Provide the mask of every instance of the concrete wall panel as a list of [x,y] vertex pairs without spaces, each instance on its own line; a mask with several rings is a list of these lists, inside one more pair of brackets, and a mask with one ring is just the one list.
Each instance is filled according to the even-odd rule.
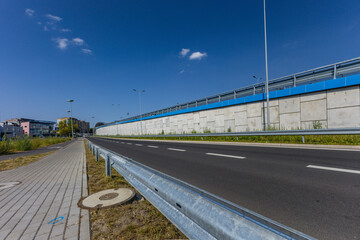
[[329,109],[334,108],[346,107],[351,106],[359,106],[360,104],[360,97],[359,86],[354,86],[356,87],[351,87],[344,89],[337,89],[328,91],[327,96],[327,101],[328,107]]
[[360,116],[360,106],[357,106],[353,107],[341,108],[333,109],[329,109],[328,112],[328,127],[331,128],[337,128],[356,127],[360,127],[360,120],[359,122]]
[[316,100],[312,101],[304,102],[301,103],[301,121],[305,121],[326,120],[327,118],[327,114],[326,99],[322,99],[320,100]]
[[300,112],[296,112],[298,113],[293,113],[281,114],[280,117],[280,128],[283,129],[295,129],[293,130],[300,128]]
[[279,112],[280,114],[289,113],[300,112],[300,101],[299,96],[294,96],[296,97],[291,97],[280,99],[279,100]]

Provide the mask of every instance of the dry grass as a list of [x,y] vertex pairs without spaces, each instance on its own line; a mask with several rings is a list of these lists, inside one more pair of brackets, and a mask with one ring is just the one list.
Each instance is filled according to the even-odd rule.
[[[92,235],[92,239],[182,239],[186,238],[182,233],[153,206],[146,200],[143,201],[135,199],[132,203],[111,208],[106,209],[90,210]],[[102,158],[98,163],[85,144],[87,163],[88,184],[90,194],[103,190],[111,188],[129,187],[132,188],[130,184],[118,173],[113,168],[112,173],[113,177],[106,177],[104,160]]]
[[19,157],[18,158],[1,161],[0,162],[0,171],[10,170],[13,169],[23,166],[25,166],[31,163],[39,160],[55,152],[56,151],[53,151],[45,153],[35,155]]

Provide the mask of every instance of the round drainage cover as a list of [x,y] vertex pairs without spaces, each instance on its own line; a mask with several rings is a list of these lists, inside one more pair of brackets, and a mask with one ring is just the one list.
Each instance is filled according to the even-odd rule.
[[87,208],[102,208],[109,207],[125,203],[130,201],[135,196],[135,192],[133,189],[125,188],[121,188],[117,189],[110,189],[98,192],[87,197],[82,200],[79,205],[82,207]]
[[4,183],[0,183],[0,190],[3,189],[10,188],[15,186],[21,183],[22,182],[8,182]]

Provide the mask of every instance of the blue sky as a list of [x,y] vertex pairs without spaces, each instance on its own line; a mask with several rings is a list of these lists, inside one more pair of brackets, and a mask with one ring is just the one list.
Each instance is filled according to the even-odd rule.
[[[121,117],[137,115],[139,111],[137,94],[131,89],[145,89],[142,109],[146,112],[245,86],[254,83],[253,74],[264,78],[263,0],[233,1],[152,1],[148,0],[108,1],[54,1],[2,0],[0,4],[0,90],[1,94],[0,121],[16,117],[25,117],[52,121],[67,115],[69,104],[65,101],[71,98],[75,100],[73,107],[74,117],[89,121],[93,115],[96,121],[110,122]],[[269,75],[270,79],[360,56],[360,1],[268,0],[267,5]]]

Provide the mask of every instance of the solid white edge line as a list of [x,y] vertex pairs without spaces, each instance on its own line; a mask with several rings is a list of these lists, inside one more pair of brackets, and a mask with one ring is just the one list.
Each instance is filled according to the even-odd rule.
[[241,159],[245,159],[246,157],[239,156],[229,155],[214,153],[206,153],[207,155],[218,156],[223,157],[234,158]]
[[329,167],[319,166],[313,165],[309,165],[306,167],[311,168],[326,170],[335,171],[349,173],[360,174],[360,171],[356,170],[347,169],[337,168]]
[[153,148],[158,148],[158,146],[148,145],[148,147]]
[[182,151],[180,152],[187,151],[183,149],[169,148],[168,149],[168,150],[175,151]]

